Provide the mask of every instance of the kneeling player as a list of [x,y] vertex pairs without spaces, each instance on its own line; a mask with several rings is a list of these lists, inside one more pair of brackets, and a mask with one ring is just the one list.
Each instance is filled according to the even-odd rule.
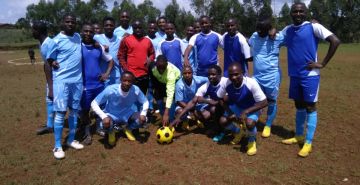
[[[126,71],[121,74],[121,83],[108,86],[104,91],[99,94],[91,104],[91,107],[102,120],[104,128],[108,129],[108,141],[109,145],[114,146],[116,141],[115,134],[113,130],[113,125],[117,124],[126,125],[124,131],[128,139],[132,141],[136,140],[131,130],[139,128],[146,122],[146,115],[148,108],[149,104],[145,96],[142,92],[137,86],[133,85],[135,77],[131,72]],[[135,112],[132,107],[136,103],[142,104],[142,112]],[[98,106],[101,104],[105,104],[105,109],[103,110]]]
[[255,123],[257,122],[259,114],[259,110],[267,106],[267,102],[266,97],[259,86],[257,82],[253,79],[242,75],[242,71],[240,65],[237,63],[231,63],[228,69],[229,79],[224,88],[219,89],[217,96],[224,99],[220,102],[226,111],[225,115],[221,117],[219,122],[225,129],[229,130],[235,134],[235,138],[239,138],[238,140],[239,142],[244,134],[240,129],[234,122],[238,122],[245,123],[247,130],[249,138],[248,139],[248,146],[247,155],[255,155],[257,150],[256,147],[256,135],[257,131]]

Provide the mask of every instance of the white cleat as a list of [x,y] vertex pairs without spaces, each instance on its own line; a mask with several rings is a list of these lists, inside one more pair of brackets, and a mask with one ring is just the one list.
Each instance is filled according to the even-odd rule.
[[77,150],[83,149],[84,147],[84,145],[80,144],[79,141],[74,140],[72,143],[67,143],[68,146]]
[[54,148],[53,151],[54,157],[57,159],[61,159],[65,158],[65,153],[61,147],[59,148]]

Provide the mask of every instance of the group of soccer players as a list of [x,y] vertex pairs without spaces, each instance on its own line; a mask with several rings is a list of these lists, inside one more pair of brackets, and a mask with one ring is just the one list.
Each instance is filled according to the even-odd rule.
[[[271,133],[271,126],[276,116],[281,74],[279,66],[279,52],[281,46],[286,46],[288,54],[288,73],[290,77],[289,98],[294,99],[296,110],[296,133],[294,137],[281,141],[285,144],[305,143],[297,155],[304,157],[308,156],[312,148],[312,141],[317,123],[316,103],[318,98],[319,84],[319,69],[324,68],[333,56],[340,42],[335,35],[318,23],[305,22],[307,7],[302,3],[292,4],[290,15],[294,22],[278,33],[273,29],[269,18],[260,18],[256,24],[256,32],[248,39],[238,32],[236,19],[230,18],[225,23],[227,33],[221,35],[211,30],[211,19],[207,16],[201,16],[197,22],[186,28],[186,38],[180,40],[175,33],[175,25],[167,21],[165,17],[159,17],[156,22],[149,22],[147,35],[145,35],[142,20],[134,20],[130,26],[130,14],[124,11],[119,14],[120,26],[115,29],[115,20],[111,17],[105,17],[102,22],[103,34],[99,24],[83,24],[81,30],[81,34],[75,33],[76,19],[74,15],[68,14],[63,17],[62,31],[53,38],[48,37],[45,23],[37,20],[33,24],[33,36],[40,41],[41,54],[45,62],[44,67],[47,83],[47,125],[38,130],[38,135],[54,131],[55,143],[53,154],[57,160],[65,157],[61,141],[65,116],[67,111],[69,130],[66,145],[75,149],[81,149],[92,142],[89,113],[92,108],[98,117],[97,132],[105,138],[109,147],[116,145],[116,132],[122,130],[129,140],[136,140],[138,129],[145,126],[149,117],[155,114],[155,106],[160,111],[162,126],[169,126],[173,131],[180,127],[187,130],[189,121],[193,121],[198,127],[217,128],[212,141],[219,142],[227,133],[233,133],[234,139],[230,142],[237,145],[244,136],[248,137],[247,155],[255,155],[257,151],[256,144],[257,130],[256,126],[261,110],[267,106],[267,120],[261,136],[269,137]],[[328,51],[322,62],[317,62],[317,47],[319,39],[325,40],[330,43]],[[218,54],[218,47],[224,49],[224,71],[219,67]],[[78,129],[85,132],[82,144],[74,139]],[[251,78],[248,69],[248,64],[252,60],[254,68]],[[305,122],[308,129],[304,137]],[[80,116],[82,124],[77,127]]]

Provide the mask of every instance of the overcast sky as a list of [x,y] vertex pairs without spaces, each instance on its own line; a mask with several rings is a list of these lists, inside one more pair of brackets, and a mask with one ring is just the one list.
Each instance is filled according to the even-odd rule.
[[[1,14],[0,15],[0,23],[14,23],[20,18],[25,16],[26,11],[26,7],[30,4],[34,3],[36,4],[40,1],[38,0],[0,0],[1,4],[0,9]],[[273,10],[275,6],[275,12],[279,12],[281,7],[284,3],[284,2],[288,2],[290,6],[290,4],[294,1],[292,0],[272,0],[273,2],[272,4]],[[153,4],[159,9],[163,11],[167,5],[172,1],[170,0],[152,0]],[[187,9],[185,10],[190,10],[190,0],[178,0],[180,7]],[[105,0],[106,3],[107,1],[108,7],[112,7],[114,0]],[[138,4],[144,1],[142,0],[133,0],[134,4]],[[305,0],[304,2],[308,3],[311,0]],[[117,1],[120,2],[120,0]],[[87,1],[89,0],[84,0]]]

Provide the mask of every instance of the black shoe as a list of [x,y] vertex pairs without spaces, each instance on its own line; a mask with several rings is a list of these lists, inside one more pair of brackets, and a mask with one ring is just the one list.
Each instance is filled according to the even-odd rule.
[[53,132],[53,129],[45,126],[45,127],[40,128],[36,131],[37,135],[41,135],[51,133]]
[[87,145],[91,145],[92,143],[92,139],[91,135],[88,135],[84,136],[84,138],[82,142],[83,144]]

